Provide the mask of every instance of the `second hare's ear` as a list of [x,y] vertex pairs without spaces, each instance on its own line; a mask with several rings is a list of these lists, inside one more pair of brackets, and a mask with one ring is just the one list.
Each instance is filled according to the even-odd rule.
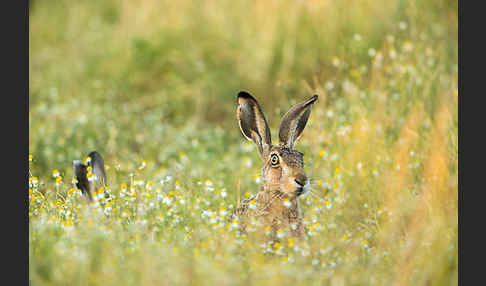
[[74,160],[73,163],[74,176],[75,176],[77,181],[76,185],[78,189],[82,191],[83,194],[87,195],[89,202],[90,200],[91,202],[92,198],[90,191],[90,183],[87,177],[87,166],[82,163],[82,162],[78,160]]
[[292,149],[294,143],[298,140],[302,133],[305,127],[310,114],[312,104],[318,99],[318,95],[315,95],[306,101],[298,104],[292,107],[284,116],[281,123],[279,131],[279,142],[280,146]]
[[238,105],[237,112],[237,117],[241,131],[246,138],[254,142],[257,146],[260,155],[263,159],[270,150],[271,142],[271,133],[264,115],[257,101],[248,93],[243,91],[238,93],[237,100]]
[[88,157],[92,159],[90,160],[89,164],[87,165],[92,167],[92,173],[95,174],[98,179],[100,183],[100,185],[105,186],[106,184],[106,178],[104,165],[104,161],[102,157],[97,151],[94,151],[90,153],[89,152]]

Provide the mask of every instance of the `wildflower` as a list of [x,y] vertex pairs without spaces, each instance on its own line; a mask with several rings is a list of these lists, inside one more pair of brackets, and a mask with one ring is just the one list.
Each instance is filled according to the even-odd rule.
[[281,239],[282,238],[284,237],[284,233],[282,229],[278,229],[277,232],[277,237]]
[[413,45],[410,41],[406,41],[403,46],[403,51],[405,52],[409,52],[413,50]]
[[219,214],[220,212],[220,216],[225,217],[228,212],[227,212],[225,208],[221,208]]
[[293,247],[294,243],[293,238],[288,238],[288,246],[289,248]]
[[316,231],[315,227],[311,226],[308,231],[308,235],[311,236],[315,235],[316,234],[315,230]]
[[147,181],[145,188],[150,191],[151,189],[152,191],[152,182],[151,181]]
[[372,48],[371,47],[368,51],[368,55],[371,57],[374,57],[376,54],[376,50]]
[[334,89],[334,83],[332,81],[328,81],[326,84],[326,88],[330,91]]
[[33,155],[31,154],[29,154],[29,162],[32,162],[33,160]]
[[220,193],[223,198],[225,198],[227,195],[226,189],[225,188],[221,190],[221,193]]
[[340,63],[341,63],[338,57],[334,56],[332,59],[332,63],[335,67],[339,67]]
[[206,189],[205,187],[206,191],[212,191],[214,190],[213,183],[210,179],[207,179],[205,183]]
[[276,254],[279,255],[284,255],[283,248],[284,250],[284,246],[280,243],[278,242],[273,245],[273,246],[276,251]]
[[145,160],[142,160],[141,164],[138,169],[140,170],[144,169],[147,165]]
[[363,248],[366,248],[364,249],[368,248],[368,241],[367,240],[363,240],[361,244],[362,244]]
[[72,181],[73,186],[74,185],[78,183],[78,181],[76,177],[73,177],[71,183]]
[[52,174],[54,178],[57,178],[60,174],[58,170],[56,169],[55,169]]
[[250,200],[249,204],[249,208],[254,210],[255,208],[256,210],[256,204],[254,200]]
[[254,177],[254,179],[256,183],[260,183],[261,182],[261,178],[260,174],[255,174]]
[[328,156],[326,151],[323,150],[319,152],[319,156],[322,158],[327,159]]
[[286,198],[283,203],[285,207],[289,208],[291,206],[291,202]]
[[91,157],[87,156],[89,157],[86,157],[84,161],[85,161],[85,164],[87,164],[91,162]]
[[266,235],[270,235],[271,234],[271,230],[270,226],[267,226],[265,229],[265,233]]
[[97,180],[97,176],[94,174],[90,172],[88,172],[87,175],[88,181],[93,181]]
[[237,229],[239,226],[239,221],[236,219],[234,219],[231,224],[231,228],[233,229]]

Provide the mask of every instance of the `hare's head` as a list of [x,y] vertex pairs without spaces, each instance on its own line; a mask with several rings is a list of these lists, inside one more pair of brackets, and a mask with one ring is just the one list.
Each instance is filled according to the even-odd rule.
[[104,161],[101,155],[98,152],[94,151],[88,154],[88,159],[87,166],[78,160],[74,160],[73,163],[74,174],[77,180],[76,186],[79,189],[87,196],[89,201],[93,200],[92,199],[92,193],[97,188],[106,184],[106,177],[104,167]]
[[291,198],[295,198],[304,192],[304,186],[308,185],[308,180],[304,170],[303,153],[293,149],[293,145],[301,136],[309,117],[312,104],[317,100],[318,96],[316,94],[306,101],[293,106],[284,116],[281,123],[279,131],[279,145],[273,145],[271,139],[271,133],[264,115],[256,99],[246,92],[240,92],[237,97],[238,108],[237,109],[237,115],[241,131],[246,138],[252,141],[256,144],[260,156],[265,164],[262,170],[262,182],[265,191],[279,191]]

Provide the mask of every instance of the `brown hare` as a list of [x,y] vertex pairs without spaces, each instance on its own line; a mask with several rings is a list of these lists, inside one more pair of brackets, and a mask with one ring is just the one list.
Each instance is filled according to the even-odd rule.
[[279,131],[279,146],[272,144],[270,130],[264,115],[256,99],[246,92],[241,91],[237,97],[237,116],[241,131],[245,137],[255,143],[264,165],[261,171],[262,184],[259,193],[243,201],[234,211],[231,216],[231,220],[239,220],[240,231],[246,234],[247,220],[252,216],[262,220],[264,226],[270,227],[274,238],[277,230],[283,226],[289,226],[293,237],[301,237],[305,234],[302,219],[302,213],[297,198],[304,193],[308,186],[308,179],[304,171],[303,153],[293,149],[293,145],[301,136],[310,115],[311,107],[319,97],[315,95],[306,101],[293,106],[283,117]]
[[98,152],[94,151],[88,154],[88,159],[87,166],[78,160],[74,160],[73,163],[74,174],[77,180],[76,185],[86,197],[88,202],[92,202],[93,198],[92,194],[100,188],[106,186],[106,178],[104,165],[104,161],[101,155]]

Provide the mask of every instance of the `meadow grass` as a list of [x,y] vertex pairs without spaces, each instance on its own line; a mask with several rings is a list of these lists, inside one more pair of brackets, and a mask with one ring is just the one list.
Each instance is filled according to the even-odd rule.
[[[203,1],[32,1],[29,13],[29,279],[33,285],[411,285],[458,285],[458,173],[457,2],[449,1]],[[313,106],[309,122],[295,148],[303,152],[307,175],[312,179],[313,192],[300,199],[304,210],[306,239],[298,242],[283,229],[281,243],[271,245],[264,229],[257,228],[244,237],[224,217],[236,207],[238,191],[242,198],[258,192],[261,161],[253,144],[242,137],[236,119],[236,94],[245,89],[259,100],[276,139],[281,116],[294,104],[318,93],[319,101]],[[72,160],[82,160],[95,149],[105,158],[109,189],[101,189],[96,203],[88,205],[72,182]]]

